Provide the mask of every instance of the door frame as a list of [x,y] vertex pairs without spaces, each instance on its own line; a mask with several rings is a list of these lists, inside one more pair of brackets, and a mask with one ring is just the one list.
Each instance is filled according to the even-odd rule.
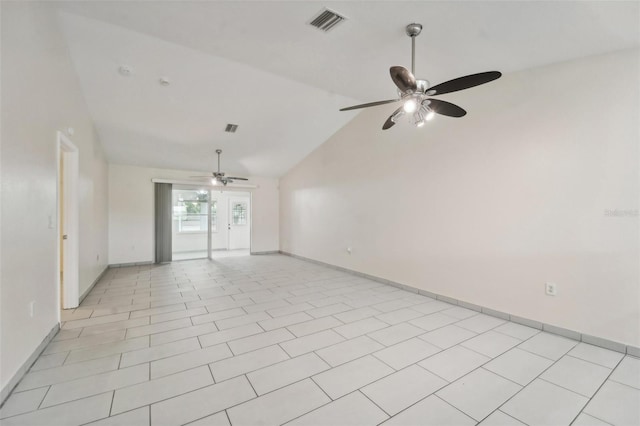
[[[55,302],[59,305],[62,300],[62,309],[69,309],[76,308],[79,304],[79,196],[78,192],[79,184],[79,150],[64,133],[58,130],[57,135],[57,243],[56,281],[58,297]],[[63,243],[62,234],[62,228],[68,237],[65,244],[64,253],[62,258],[61,248]],[[61,256],[64,263],[64,278],[62,283],[60,278],[61,272]],[[60,313],[60,305],[56,309]]]

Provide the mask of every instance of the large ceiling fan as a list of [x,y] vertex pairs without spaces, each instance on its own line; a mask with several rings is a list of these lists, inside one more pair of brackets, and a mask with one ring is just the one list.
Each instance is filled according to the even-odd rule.
[[442,100],[430,98],[434,96],[449,93],[469,88],[489,82],[501,77],[501,73],[497,71],[484,72],[461,77],[430,87],[427,80],[418,79],[414,78],[415,68],[415,39],[420,33],[422,29],[422,24],[413,23],[406,26],[406,34],[412,39],[412,60],[411,71],[401,66],[394,66],[390,68],[391,78],[397,87],[399,98],[390,100],[379,101],[342,108],[340,111],[345,111],[375,106],[402,101],[402,105],[391,114],[382,127],[383,130],[389,129],[405,115],[409,115],[416,126],[421,127],[437,114],[453,117],[463,117],[467,111],[456,105]]
[[218,157],[217,160],[218,170],[213,172],[210,176],[190,176],[193,178],[210,178],[213,185],[221,184],[225,186],[229,183],[233,183],[236,180],[241,180],[246,181],[249,179],[242,177],[237,177],[225,176],[225,173],[220,171],[220,156],[222,152],[222,149],[218,149],[215,151]]

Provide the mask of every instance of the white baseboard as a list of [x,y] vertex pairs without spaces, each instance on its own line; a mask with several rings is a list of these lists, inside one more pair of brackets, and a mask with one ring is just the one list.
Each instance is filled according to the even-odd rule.
[[35,350],[23,364],[0,392],[0,408],[4,403],[14,389],[22,379],[46,347],[55,336],[60,329],[60,324],[56,324],[50,331],[44,339]]

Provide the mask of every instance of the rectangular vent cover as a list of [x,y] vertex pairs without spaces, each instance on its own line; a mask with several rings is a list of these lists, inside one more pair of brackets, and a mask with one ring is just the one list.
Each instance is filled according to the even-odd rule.
[[317,16],[311,20],[309,24],[325,32],[327,32],[346,19],[346,18],[333,11],[329,9],[323,9]]
[[235,133],[238,127],[238,125],[234,124],[227,124],[224,132]]

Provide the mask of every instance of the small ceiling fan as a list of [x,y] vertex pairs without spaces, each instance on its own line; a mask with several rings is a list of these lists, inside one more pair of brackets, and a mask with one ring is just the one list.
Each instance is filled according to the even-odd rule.
[[421,33],[422,24],[413,23],[406,26],[406,34],[412,38],[412,60],[411,71],[401,66],[394,66],[390,68],[391,78],[397,87],[399,98],[390,100],[379,101],[342,108],[340,111],[345,111],[375,106],[402,101],[403,105],[394,111],[385,122],[382,129],[386,130],[392,127],[404,115],[412,115],[413,123],[418,127],[422,127],[425,123],[433,118],[435,114],[439,114],[454,117],[461,117],[466,115],[466,111],[457,105],[442,100],[430,98],[432,96],[444,94],[466,89],[498,79],[502,74],[497,71],[484,72],[461,77],[430,87],[427,80],[418,79],[414,78],[415,68],[415,38]]
[[211,178],[213,185],[223,184],[225,187],[228,183],[232,183],[236,180],[241,180],[246,181],[249,179],[242,177],[237,177],[225,176],[225,173],[220,171],[220,156],[222,152],[222,149],[218,149],[215,151],[218,157],[217,162],[218,166],[218,170],[214,172],[209,176],[190,176],[193,178]]

